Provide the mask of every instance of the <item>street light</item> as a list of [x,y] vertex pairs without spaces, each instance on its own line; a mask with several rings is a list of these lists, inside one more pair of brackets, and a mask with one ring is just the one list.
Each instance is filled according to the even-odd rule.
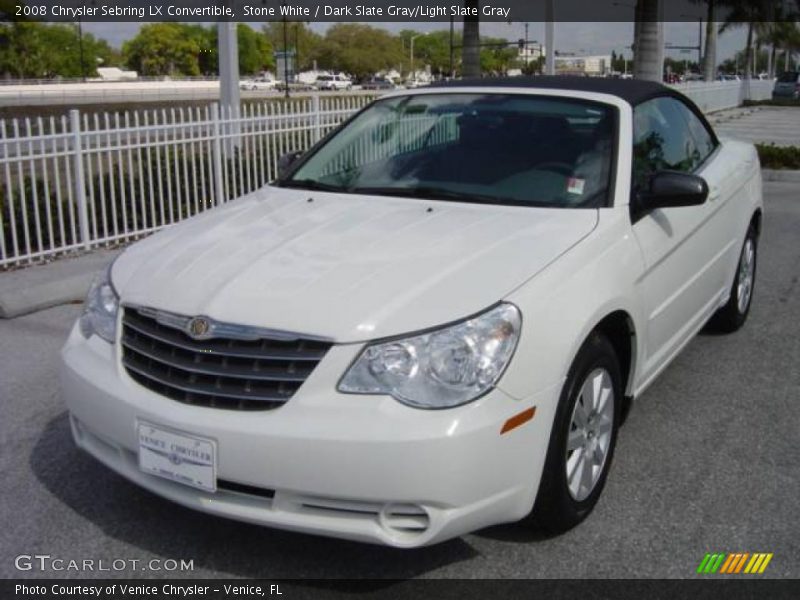
[[698,68],[702,68],[702,39],[703,21],[703,17],[696,17],[696,15],[682,14],[681,13],[680,17],[693,18],[697,18],[699,26],[698,35],[698,43],[697,47],[698,55]]
[[[86,82],[85,56],[84,55],[83,33],[82,24],[82,17],[79,13],[78,18],[79,50],[80,70],[82,82]],[[93,6],[97,3],[93,0],[89,3]]]

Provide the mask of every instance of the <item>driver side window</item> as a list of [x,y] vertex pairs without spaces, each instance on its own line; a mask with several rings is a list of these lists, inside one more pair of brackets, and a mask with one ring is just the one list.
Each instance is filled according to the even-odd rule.
[[692,134],[686,114],[690,112],[680,101],[669,97],[659,97],[640,104],[634,110],[633,169],[633,189],[635,194],[645,189],[652,175],[661,170],[673,170],[685,172],[693,172],[709,154],[705,147],[701,150]]

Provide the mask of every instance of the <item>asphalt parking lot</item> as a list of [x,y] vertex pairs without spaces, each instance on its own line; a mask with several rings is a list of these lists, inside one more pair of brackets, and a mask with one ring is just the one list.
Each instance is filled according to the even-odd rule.
[[774,106],[759,106],[747,108],[739,108],[721,111],[708,115],[719,137],[736,139],[754,143],[773,144],[779,146],[796,146],[800,137],[800,121],[798,107]]
[[298,578],[428,578],[695,577],[695,569],[706,552],[770,552],[775,554],[764,577],[800,577],[800,529],[797,512],[800,489],[800,435],[797,428],[800,397],[800,196],[797,183],[768,183],[756,290],[750,320],[740,332],[730,336],[700,334],[634,406],[622,431],[607,488],[592,516],[574,531],[553,539],[513,526],[496,527],[426,549],[403,551],[256,527],[193,512],[138,489],[75,448],[71,440],[66,412],[59,399],[57,377],[58,351],[81,307],[66,305],[0,323],[0,470],[4,487],[0,504],[0,573],[2,577],[93,576],[97,573],[16,571],[13,558],[21,554],[45,554],[69,560],[162,559],[193,560],[194,571],[181,573],[126,571],[107,573],[103,576],[142,576]]

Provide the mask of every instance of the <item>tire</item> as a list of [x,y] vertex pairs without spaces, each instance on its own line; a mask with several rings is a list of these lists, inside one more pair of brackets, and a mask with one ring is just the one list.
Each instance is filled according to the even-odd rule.
[[755,285],[757,260],[757,247],[758,237],[755,225],[751,224],[745,236],[728,302],[715,313],[709,322],[709,329],[724,333],[731,333],[742,327],[748,317]]
[[[601,334],[593,333],[582,346],[572,364],[562,391],[555,417],[543,473],[534,507],[526,520],[530,525],[551,534],[562,533],[576,526],[590,514],[600,497],[612,462],[622,410],[623,393],[618,359],[610,342]],[[584,406],[588,407],[590,420],[586,422]],[[576,424],[582,420],[587,425],[582,429]]]

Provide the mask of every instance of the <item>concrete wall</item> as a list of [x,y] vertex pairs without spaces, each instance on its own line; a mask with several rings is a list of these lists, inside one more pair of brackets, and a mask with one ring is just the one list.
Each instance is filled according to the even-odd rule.
[[[105,82],[0,86],[0,106],[27,106],[129,103],[134,102],[219,101],[219,83],[215,81],[138,81],[134,82]],[[691,97],[705,113],[741,105],[744,100],[746,81],[727,81],[723,82],[697,82],[672,86]],[[752,100],[769,99],[774,84],[772,81],[754,81],[750,83]],[[264,98],[269,92],[260,91],[242,93],[243,98]]]

